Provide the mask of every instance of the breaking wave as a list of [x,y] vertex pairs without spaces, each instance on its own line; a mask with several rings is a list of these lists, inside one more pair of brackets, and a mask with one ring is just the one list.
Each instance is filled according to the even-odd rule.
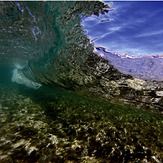
[[[2,30],[0,32],[1,37],[0,42],[1,46],[0,59],[0,64],[8,63],[14,65],[15,60],[20,60],[13,69],[12,81],[20,84],[24,84],[29,87],[38,88],[43,84],[51,84],[56,83],[65,86],[69,86],[71,82],[66,82],[70,79],[69,74],[75,69],[76,72],[84,67],[89,57],[93,52],[93,47],[86,35],[81,25],[81,21],[82,17],[94,14],[96,15],[103,14],[108,11],[108,6],[102,2],[0,2],[1,21],[0,25]],[[85,78],[81,73],[79,78]]]

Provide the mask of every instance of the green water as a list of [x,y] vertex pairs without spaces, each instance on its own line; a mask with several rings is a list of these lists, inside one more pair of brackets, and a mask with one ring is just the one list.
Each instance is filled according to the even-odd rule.
[[[0,85],[0,129],[0,162],[73,162],[145,162],[161,162],[162,158],[163,132],[163,122],[162,115],[157,113],[133,108],[118,104],[113,104],[109,102],[98,102],[97,99],[90,99],[76,94],[59,87],[60,86],[50,87],[44,86],[37,90],[35,90],[16,84],[7,82],[8,78],[6,77]],[[3,71],[1,75],[5,72]]]
[[[112,163],[133,162],[162,162],[163,158],[163,119],[160,112],[156,112],[141,108],[131,107],[124,104],[113,102],[107,100],[103,101],[99,99],[98,95],[90,96],[85,90],[90,87],[98,90],[98,78],[102,76],[96,75],[89,80],[97,67],[95,65],[100,58],[94,55],[93,50],[93,46],[85,34],[80,24],[82,15],[88,16],[94,13],[98,15],[99,11],[102,13],[105,7],[99,2],[19,2],[24,9],[24,13],[20,11],[13,1],[4,4],[1,2],[0,12],[2,17],[6,16],[9,19],[1,19],[0,24],[3,30],[0,33],[1,37],[0,66],[0,163],[56,163],[63,163],[61,162],[74,163],[78,162],[85,163],[103,163],[108,162]],[[32,89],[20,84],[11,81],[12,76],[15,69],[19,70],[17,75],[24,74],[28,79],[43,84],[39,89]],[[22,82],[27,82],[26,78],[22,78]],[[35,36],[32,32],[31,29],[35,30]],[[82,91],[83,96],[79,95]],[[34,15],[37,21],[34,21]],[[18,79],[23,76],[17,76]],[[29,10],[33,15],[29,14]],[[40,34],[38,28],[41,32]]]

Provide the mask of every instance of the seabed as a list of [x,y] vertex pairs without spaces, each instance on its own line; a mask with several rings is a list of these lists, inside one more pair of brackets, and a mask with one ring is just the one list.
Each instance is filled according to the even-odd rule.
[[0,89],[0,163],[34,163],[61,162],[74,163],[78,162],[85,163],[110,163],[135,162],[161,162],[163,159],[163,120],[162,115],[154,112],[129,107],[124,105],[101,102],[95,100],[80,96],[56,87],[55,88],[43,87],[37,90],[33,90],[13,83],[9,85],[1,84]]

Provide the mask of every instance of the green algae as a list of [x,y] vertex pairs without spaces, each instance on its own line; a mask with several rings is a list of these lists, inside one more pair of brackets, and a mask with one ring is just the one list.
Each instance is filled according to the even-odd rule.
[[17,87],[13,84],[11,88],[7,87],[8,88],[1,87],[1,96],[0,100],[1,106],[1,112],[0,149],[0,161],[3,162],[71,162],[161,162],[163,158],[162,152],[163,148],[163,119],[161,114],[145,110],[137,109],[125,105],[108,103],[86,98],[64,90],[57,87],[54,88],[44,87],[36,91],[25,88],[22,86]]

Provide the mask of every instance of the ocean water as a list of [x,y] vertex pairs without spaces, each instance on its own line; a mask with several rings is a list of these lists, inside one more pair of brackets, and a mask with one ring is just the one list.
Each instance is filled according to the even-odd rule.
[[[100,78],[102,73],[105,69],[93,65],[98,64],[99,57],[94,52],[94,46],[90,41],[81,23],[83,18],[93,15],[105,14],[110,8],[101,2],[44,2],[0,2],[0,24],[1,28],[0,33],[0,134],[0,163],[39,163],[86,162],[90,163],[115,162],[162,162],[163,156],[163,121],[162,114],[156,110],[152,110],[144,108],[136,108],[137,104],[130,105],[114,100],[103,99],[100,93],[99,84],[91,74],[94,74],[96,68],[100,68],[95,78]],[[106,66],[104,62],[99,62]],[[100,61],[104,59],[100,58]]]

